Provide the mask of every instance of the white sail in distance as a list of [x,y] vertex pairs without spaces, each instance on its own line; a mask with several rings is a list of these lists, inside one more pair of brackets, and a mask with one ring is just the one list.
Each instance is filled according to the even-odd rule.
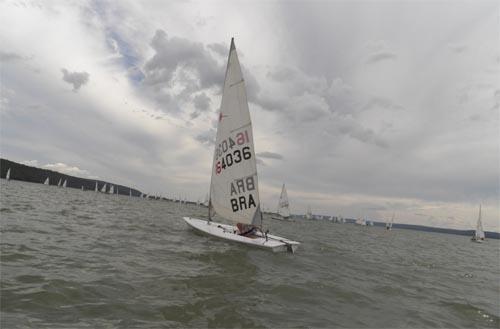
[[478,240],[483,240],[485,239],[485,235],[482,224],[481,215],[481,206],[480,204],[478,219],[476,226],[475,234],[475,238]]
[[109,194],[114,194],[114,187],[112,184],[109,191]]
[[107,186],[106,182],[101,189],[101,192],[106,193]]
[[252,224],[256,226],[262,226],[259,197],[257,169],[254,146],[252,125],[248,105],[245,84],[233,39],[232,38],[229,54],[219,115],[211,179],[210,194],[210,210],[214,211],[220,216],[237,223]]
[[96,180],[95,187],[95,192],[98,192],[98,183]]
[[47,177],[44,182],[44,185],[49,185],[49,177]]
[[278,214],[280,215],[284,218],[288,218],[290,216],[289,203],[286,188],[285,189],[285,184],[283,184],[279,202],[278,205]]
[[6,180],[10,180],[10,176],[11,170],[10,167],[7,171],[6,175],[5,179],[6,177]]
[[68,187],[67,186],[67,180],[64,180],[64,182],[62,186],[64,188]]

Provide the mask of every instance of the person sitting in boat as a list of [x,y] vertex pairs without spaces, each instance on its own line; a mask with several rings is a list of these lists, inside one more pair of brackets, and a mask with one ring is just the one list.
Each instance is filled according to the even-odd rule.
[[247,237],[253,235],[257,232],[257,227],[254,227],[256,226],[241,223],[237,223],[237,227],[239,232],[238,235],[245,236]]

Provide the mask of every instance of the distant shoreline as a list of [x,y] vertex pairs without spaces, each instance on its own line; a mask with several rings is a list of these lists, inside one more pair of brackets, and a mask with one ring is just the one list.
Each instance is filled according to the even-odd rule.
[[[95,190],[95,184],[98,183],[98,190],[99,192],[105,184],[109,189],[111,185],[118,189],[118,195],[130,195],[130,190],[133,197],[139,197],[144,194],[139,190],[126,186],[120,185],[105,181],[93,179],[82,178],[65,174],[50,170],[29,166],[5,159],[0,158],[0,178],[5,178],[8,169],[11,168],[11,179],[28,182],[43,184],[46,178],[49,177],[50,185],[56,185],[61,180],[67,180],[67,187],[79,189],[83,186],[85,190]],[[394,223],[393,228],[449,234],[468,236],[472,237],[474,230],[464,230],[434,227],[421,225],[411,224]],[[500,232],[485,231],[485,237],[491,239],[500,239]],[[378,222],[374,221],[374,226],[386,226],[385,222]],[[301,216],[293,215],[291,216],[302,221],[308,221]],[[354,224],[355,220],[347,218],[345,223]],[[189,201],[188,204],[195,204],[197,203]],[[328,221],[323,218],[322,221]],[[170,200],[166,198],[161,199]],[[106,193],[109,191],[107,188]]]

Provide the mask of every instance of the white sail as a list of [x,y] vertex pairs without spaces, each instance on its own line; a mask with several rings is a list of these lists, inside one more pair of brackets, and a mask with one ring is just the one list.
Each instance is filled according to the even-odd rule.
[[254,149],[252,125],[248,106],[244,80],[233,39],[232,38],[227,66],[220,110],[219,114],[210,190],[210,210],[231,221],[262,226],[258,188],[258,181],[256,161]]
[[110,187],[109,194],[114,194],[114,187],[112,184]]
[[62,179],[59,179],[57,186],[60,187],[61,187],[62,181]]
[[481,217],[481,205],[480,205],[478,218],[476,226],[475,235],[475,239],[478,240],[483,240],[485,239],[485,235],[482,224]]
[[10,176],[11,170],[10,167],[7,171],[6,175],[5,179],[6,177],[6,180],[10,180]]
[[98,183],[96,180],[95,185],[95,192],[98,192]]
[[101,192],[106,193],[107,188],[107,184],[105,183],[101,189]]
[[391,230],[392,228],[392,227],[394,220],[394,214],[393,214],[390,222],[388,222],[390,221],[386,222],[386,230]]
[[285,184],[283,184],[279,202],[278,207],[278,214],[282,216],[283,218],[287,218],[290,217],[289,203],[287,193],[285,186]]
[[68,187],[67,186],[67,180],[64,180],[64,182],[62,186],[64,188]]
[[47,177],[44,182],[44,185],[49,185],[49,177]]
[[311,208],[312,207],[308,206],[307,211],[305,217],[306,215],[306,219],[312,219],[312,213]]

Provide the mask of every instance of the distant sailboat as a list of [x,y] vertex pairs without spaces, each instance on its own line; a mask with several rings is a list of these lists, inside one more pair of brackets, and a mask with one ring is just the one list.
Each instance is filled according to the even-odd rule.
[[95,185],[95,192],[98,192],[98,183],[96,180]]
[[49,177],[47,177],[44,182],[44,185],[49,185]]
[[101,189],[101,192],[106,193],[107,188],[107,184],[105,183]]
[[364,226],[368,225],[366,223],[366,220],[362,218],[357,218],[359,219],[356,219],[355,224],[357,225]]
[[60,178],[57,185],[59,187],[61,187],[62,183],[62,179]]
[[392,228],[394,220],[394,215],[393,213],[391,220],[391,221],[386,223],[386,230],[392,230]]
[[305,218],[310,220],[311,219],[313,218],[312,211],[311,212],[311,208],[312,207],[308,206],[307,211],[305,217]]
[[[184,217],[185,222],[194,229],[219,238],[261,248],[269,249],[273,251],[288,251],[293,252],[300,243],[269,234],[262,229],[262,215],[259,197],[257,169],[253,139],[253,132],[246,94],[245,85],[234,42],[232,39],[224,83],[216,137],[215,149],[212,166],[208,215],[208,220]],[[216,214],[227,220],[233,222],[233,225],[212,222],[212,216]]]
[[132,191],[133,190],[129,189],[129,197],[132,197]]
[[485,235],[482,224],[481,217],[481,205],[480,205],[478,218],[476,226],[476,229],[473,236],[471,240],[475,242],[482,243],[485,239]]
[[67,180],[64,180],[64,182],[62,186],[64,188],[68,187],[67,186]]
[[287,193],[285,186],[285,184],[283,184],[278,205],[278,209],[277,212],[279,216],[276,216],[272,217],[273,219],[284,220],[288,220],[290,219],[290,215],[289,204]]
[[10,180],[11,170],[11,169],[10,167],[7,171],[6,176],[7,177],[5,177],[7,181]]
[[112,184],[110,187],[109,194],[114,194],[114,187]]

